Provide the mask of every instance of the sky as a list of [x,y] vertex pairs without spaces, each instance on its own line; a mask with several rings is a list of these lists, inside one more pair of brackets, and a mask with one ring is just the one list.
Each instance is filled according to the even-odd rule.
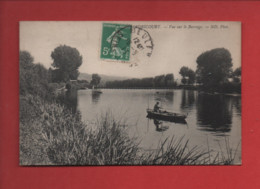
[[[137,78],[146,77],[151,77],[162,74],[174,73],[175,78],[180,78],[179,71],[182,66],[187,66],[195,71],[197,66],[196,61],[197,57],[204,52],[216,48],[225,48],[229,50],[231,54],[233,62],[233,70],[241,65],[241,22],[188,22],[144,21],[140,22],[134,21],[119,21],[115,22],[99,21],[22,21],[20,24],[20,50],[25,50],[31,53],[34,58],[35,63],[42,63],[46,68],[50,67],[53,61],[51,58],[51,52],[60,45],[66,45],[76,48],[83,57],[83,62],[79,69],[80,72],[89,74],[96,73],[114,76],[133,77]],[[130,55],[130,60],[128,63],[115,60],[105,60],[100,58],[101,48],[102,29],[103,23],[107,23],[128,24],[142,28],[141,32],[147,32],[150,36],[154,44],[151,56],[149,57],[141,51],[134,55]],[[134,34],[141,39],[141,35]]]

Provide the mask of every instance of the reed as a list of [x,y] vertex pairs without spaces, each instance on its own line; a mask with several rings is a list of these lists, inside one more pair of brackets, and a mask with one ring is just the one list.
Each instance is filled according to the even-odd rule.
[[[238,143],[236,149],[234,150],[233,151],[231,147],[230,146],[229,140],[226,136],[225,139],[225,148],[223,149],[220,144],[218,141],[218,143],[220,150],[220,155],[221,153],[220,158],[218,155],[219,163],[220,163],[224,165],[230,165],[234,164],[235,159],[237,154],[238,148],[240,146],[240,142],[239,145]],[[226,151],[226,153],[223,152]]]
[[58,121],[59,124],[55,124],[56,128],[48,131],[50,131],[50,133],[45,132],[45,138],[49,145],[47,150],[48,156],[53,163],[57,165],[120,165],[135,164],[137,154],[139,150],[138,145],[131,139],[127,135],[124,130],[125,127],[114,120],[111,115],[107,114],[97,123],[98,129],[94,130],[88,128],[87,125],[80,121],[81,120],[76,120],[71,117],[67,116],[67,119]]
[[202,164],[202,160],[203,162],[204,165],[207,153],[199,149],[199,147],[195,146],[190,149],[189,148],[188,146],[189,140],[184,141],[184,136],[179,139],[175,138],[177,137],[172,137],[170,141],[168,143],[169,138],[165,139],[160,145],[159,143],[158,149],[153,152],[151,152],[146,156],[145,156],[141,159],[143,159],[142,163],[148,165],[193,165]]

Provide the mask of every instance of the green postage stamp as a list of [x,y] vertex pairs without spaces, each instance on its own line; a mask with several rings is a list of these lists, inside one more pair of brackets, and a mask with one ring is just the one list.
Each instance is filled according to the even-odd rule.
[[102,37],[101,44],[101,53],[100,57],[103,59],[108,59],[125,61],[129,61],[130,59],[130,50],[131,40],[132,26],[130,25],[123,24],[119,24],[103,23]]

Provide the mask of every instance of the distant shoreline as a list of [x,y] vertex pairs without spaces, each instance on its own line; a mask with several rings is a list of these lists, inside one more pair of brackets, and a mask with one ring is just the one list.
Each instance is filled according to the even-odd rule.
[[[183,90],[181,89],[190,90],[199,91],[197,92],[213,95],[217,95],[217,94],[221,95],[234,96],[242,96],[241,93],[235,93],[237,92],[231,93],[217,92],[213,92],[205,91],[200,89],[196,89],[180,88],[105,88],[99,87],[101,88],[95,88],[98,90],[106,89],[113,90]],[[87,90],[91,91],[93,89],[88,88],[86,89],[77,89],[80,90]]]

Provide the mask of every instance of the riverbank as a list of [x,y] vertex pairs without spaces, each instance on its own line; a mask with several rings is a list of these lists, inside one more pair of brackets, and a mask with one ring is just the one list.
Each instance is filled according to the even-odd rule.
[[90,129],[86,123],[82,122],[81,115],[77,112],[73,113],[64,106],[54,101],[47,101],[37,96],[28,95],[20,97],[21,108],[20,111],[20,164],[23,165],[210,165],[233,164],[235,154],[227,147],[231,155],[227,156],[219,154],[212,157],[211,150],[201,150],[198,146],[193,147],[181,137],[179,138],[175,137],[166,139],[168,142],[164,141],[158,144],[158,149],[153,151],[148,152],[139,147],[139,143],[140,139],[136,138],[131,138],[126,134],[125,129],[129,126],[119,121],[114,119],[112,115],[107,113],[99,118],[95,123],[98,129],[94,130]]

